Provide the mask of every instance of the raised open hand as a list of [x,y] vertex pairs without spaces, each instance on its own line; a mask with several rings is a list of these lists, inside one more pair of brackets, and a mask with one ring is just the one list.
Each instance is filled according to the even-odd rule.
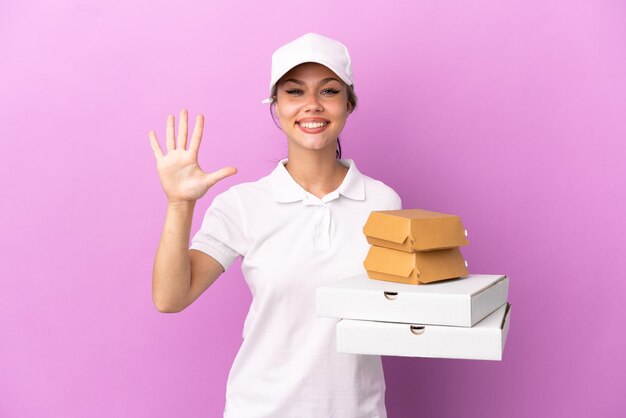
[[168,115],[166,130],[166,144],[167,154],[164,156],[154,131],[149,131],[149,138],[156,159],[158,174],[169,203],[194,202],[202,197],[208,190],[213,185],[224,178],[237,173],[237,168],[230,166],[224,167],[210,174],[204,172],[197,163],[204,122],[203,114],[197,116],[194,129],[188,149],[187,150],[188,120],[188,113],[184,108],[180,113],[178,134],[177,141],[175,141],[174,120],[174,115]]

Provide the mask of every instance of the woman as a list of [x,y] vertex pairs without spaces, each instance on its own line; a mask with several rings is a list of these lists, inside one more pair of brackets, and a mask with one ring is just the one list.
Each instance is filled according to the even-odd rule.
[[338,137],[356,104],[349,53],[344,45],[324,36],[308,33],[276,50],[272,57],[272,74],[270,102],[288,140],[288,158],[281,160],[270,174],[256,181],[238,184],[215,197],[205,215],[201,227],[188,247],[194,203],[217,181],[236,173],[235,167],[226,167],[211,174],[204,173],[196,163],[204,119],[199,116],[187,151],[187,113],[181,110],[177,143],[174,139],[174,117],[168,117],[166,138],[167,155],[163,155],[153,131],[149,135],[156,158],[159,176],[168,200],[166,220],[154,263],[152,299],[161,312],[178,312],[192,303],[241,255],[244,276],[254,297],[243,330],[244,340],[231,369],[227,383],[225,417],[236,418],[292,417],[296,418],[386,418],[384,401],[385,383],[380,357],[337,353],[335,349],[335,326],[338,319],[317,317],[315,313],[315,288],[323,283],[363,273],[363,261],[369,248],[361,229],[371,211],[401,209],[400,197],[389,186],[360,173],[352,160],[339,158]]

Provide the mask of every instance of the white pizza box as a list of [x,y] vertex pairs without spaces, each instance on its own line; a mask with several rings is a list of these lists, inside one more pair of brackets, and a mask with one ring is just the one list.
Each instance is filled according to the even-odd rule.
[[506,303],[490,315],[471,328],[433,325],[394,323],[388,322],[353,320],[341,319],[336,326],[336,352],[345,353],[396,356],[485,360],[502,360],[502,357],[510,322],[510,304]]
[[358,275],[323,284],[316,288],[316,311],[318,316],[352,319],[437,325],[471,327],[506,303],[508,296],[509,278],[503,275],[472,274],[456,279],[426,284],[417,285],[383,281],[370,279],[365,272]]

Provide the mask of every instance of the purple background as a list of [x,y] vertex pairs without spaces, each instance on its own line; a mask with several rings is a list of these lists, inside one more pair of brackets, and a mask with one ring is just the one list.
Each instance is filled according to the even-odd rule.
[[215,186],[196,206],[194,233],[213,196],[231,185],[265,176],[287,152],[286,140],[260,101],[267,95],[273,49],[310,30],[342,40],[351,50],[359,104],[341,136],[345,158],[354,158],[362,172],[386,182],[401,194],[405,208],[421,208],[461,214],[472,242],[464,251],[472,273],[509,274],[511,281],[512,322],[503,362],[430,359],[384,358],[389,417],[613,417],[625,409],[624,312],[625,161],[626,119],[626,5],[620,1],[485,1],[345,2],[235,1],[65,1],[4,2],[0,6],[0,124],[2,128],[0,222],[0,414],[1,418],[221,417],[227,374],[241,341],[241,327],[251,298],[237,263],[188,309],[176,315],[158,313],[151,301],[151,266],[164,219],[165,204],[147,134],[153,128],[163,141],[166,116],[184,107],[207,118],[200,163],[208,171],[234,164],[240,172]]

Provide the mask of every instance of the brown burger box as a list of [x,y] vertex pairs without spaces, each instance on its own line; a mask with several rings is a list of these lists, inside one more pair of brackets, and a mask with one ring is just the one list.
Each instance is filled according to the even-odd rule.
[[406,209],[402,210],[372,211],[363,229],[368,242],[372,245],[363,264],[370,278],[380,280],[411,284],[424,284],[468,275],[467,264],[462,255],[459,247],[467,244],[467,232],[463,225],[459,216],[420,209]]
[[369,244],[376,246],[399,250],[407,252],[424,251],[452,248],[467,245],[467,233],[459,216],[420,209],[405,209],[399,210],[375,211],[371,212],[365,225],[363,231]]
[[466,263],[459,248],[454,248],[410,253],[382,247],[371,246],[363,264],[369,277],[373,279],[410,284],[421,284],[465,276],[469,274]]

